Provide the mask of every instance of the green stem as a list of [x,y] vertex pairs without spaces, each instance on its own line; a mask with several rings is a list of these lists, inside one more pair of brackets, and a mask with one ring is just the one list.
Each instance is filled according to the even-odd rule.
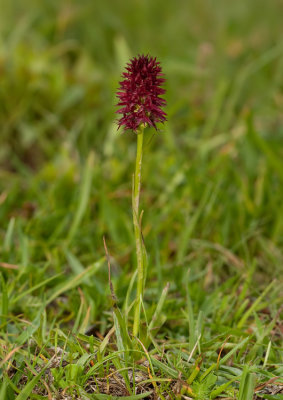
[[143,252],[142,234],[141,229],[139,211],[139,205],[141,182],[142,153],[144,131],[144,127],[141,125],[139,128],[137,135],[137,146],[136,161],[133,188],[132,206],[133,210],[133,216],[134,230],[136,245],[137,267],[138,272],[137,289],[136,302],[135,307],[134,318],[133,335],[138,336],[139,332],[140,322],[140,318],[141,300],[143,296],[144,286],[144,275]]

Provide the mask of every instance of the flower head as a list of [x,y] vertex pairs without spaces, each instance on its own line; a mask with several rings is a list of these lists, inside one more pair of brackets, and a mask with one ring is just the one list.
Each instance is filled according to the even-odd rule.
[[156,123],[166,121],[166,113],[161,109],[167,102],[160,96],[166,92],[161,86],[165,80],[161,71],[160,63],[155,58],[148,56],[141,55],[134,58],[127,64],[126,71],[122,75],[124,80],[120,82],[120,87],[117,96],[119,99],[118,106],[122,108],[115,112],[122,115],[118,122],[119,129],[123,125],[125,129],[129,129],[136,132],[138,127],[143,124],[146,126],[152,126],[157,130]]

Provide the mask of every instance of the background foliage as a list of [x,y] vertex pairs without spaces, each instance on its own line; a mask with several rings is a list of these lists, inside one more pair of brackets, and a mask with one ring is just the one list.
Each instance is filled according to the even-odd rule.
[[[282,302],[282,235],[283,227],[282,198],[283,80],[282,1],[255,0],[231,2],[225,0],[177,1],[60,1],[2,1],[0,20],[0,251],[2,285],[1,337],[9,350],[23,344],[37,331],[38,345],[46,342],[45,334],[55,327],[84,334],[90,328],[104,336],[111,326],[107,273],[102,238],[105,234],[112,259],[112,277],[120,306],[125,308],[125,295],[135,268],[134,243],[131,214],[131,179],[135,154],[136,135],[117,133],[115,121],[115,94],[122,69],[130,57],[141,53],[154,55],[161,61],[166,77],[168,123],[160,127],[160,132],[147,131],[144,156],[142,205],[144,209],[143,232],[149,260],[145,302],[150,317],[167,281],[170,287],[160,321],[159,337],[194,342],[202,332],[204,344],[221,334],[235,334],[235,344],[247,333],[252,334],[250,354],[241,359],[242,365],[252,360],[257,365],[262,364],[269,341],[273,343],[269,357],[272,364],[282,363],[282,326],[279,322]],[[196,324],[192,327],[186,309],[192,305]],[[207,366],[215,355],[208,353]],[[26,321],[34,321],[26,330]]]

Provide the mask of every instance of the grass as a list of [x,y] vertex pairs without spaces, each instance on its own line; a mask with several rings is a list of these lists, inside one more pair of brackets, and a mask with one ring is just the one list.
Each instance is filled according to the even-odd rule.
[[[283,235],[282,190],[282,128],[283,82],[282,1],[253,0],[230,3],[219,0],[216,6],[210,0],[170,2],[113,2],[70,1],[41,3],[29,0],[23,3],[2,2],[0,20],[0,223],[0,399],[106,399],[110,398],[195,399],[282,399],[283,373],[282,342],[282,239]],[[157,135],[151,130],[145,134],[141,209],[145,210],[143,218],[143,233],[148,257],[147,280],[142,308],[139,340],[132,337],[136,274],[135,243],[131,213],[131,179],[134,168],[136,137],[131,134],[121,135],[115,131],[115,93],[122,68],[129,57],[143,52],[155,55],[161,60],[166,77],[168,122]],[[111,296],[103,237],[106,241],[111,267],[111,279],[115,296]]]

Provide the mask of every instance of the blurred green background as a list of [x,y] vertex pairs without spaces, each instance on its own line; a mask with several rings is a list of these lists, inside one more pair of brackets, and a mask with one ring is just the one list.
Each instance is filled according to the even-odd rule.
[[[254,274],[260,288],[282,273],[282,222],[283,56],[283,2],[279,0],[201,0],[53,1],[2,1],[0,20],[0,208],[1,261],[23,266],[14,283],[15,291],[23,285],[34,285],[57,272],[65,271],[66,276],[80,270],[70,260],[70,253],[85,267],[104,255],[102,236],[106,235],[109,250],[115,261],[113,276],[119,295],[123,296],[135,266],[134,247],[131,214],[131,185],[136,139],[134,134],[117,132],[115,121],[116,90],[125,64],[131,57],[141,53],[153,55],[161,62],[166,78],[168,122],[156,133],[148,129],[144,154],[142,206],[145,210],[143,229],[149,257],[148,296],[158,297],[168,279],[173,292],[184,293],[183,281],[189,267],[194,272],[191,279],[196,284],[195,299],[205,300],[205,291],[232,276],[244,280]],[[97,281],[93,284],[101,297],[86,287],[87,299],[93,305],[91,319],[98,317],[107,305],[105,290],[106,267],[97,274]],[[79,307],[77,291],[66,306],[61,304],[63,314]],[[53,291],[51,282],[44,290]]]
[[276,0],[269,2],[258,0],[228,2],[224,0],[180,1],[176,2],[148,1],[38,1],[26,0],[21,2],[16,1],[2,2],[1,11],[1,160],[12,161],[14,154],[29,157],[31,151],[32,163],[37,164],[44,156],[51,157],[59,142],[72,138],[81,154],[86,154],[91,147],[98,146],[97,152],[102,154],[107,141],[114,141],[109,132],[109,127],[114,120],[115,92],[121,71],[130,57],[142,53],[148,53],[157,57],[162,63],[167,79],[169,124],[166,129],[171,137],[164,141],[174,141],[178,145],[193,141],[189,134],[208,135],[216,130],[224,134],[236,127],[238,117],[242,121],[250,110],[257,114],[258,122],[265,132],[269,128],[269,140],[275,140],[280,128],[282,104],[282,1]]

